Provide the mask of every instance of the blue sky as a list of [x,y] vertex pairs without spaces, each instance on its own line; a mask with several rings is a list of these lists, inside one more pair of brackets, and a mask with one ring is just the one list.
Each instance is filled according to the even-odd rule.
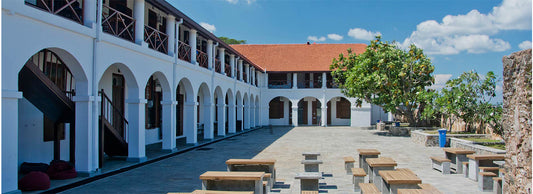
[[532,31],[531,0],[410,0],[246,0],[166,0],[216,35],[245,40],[250,44],[276,44],[313,42],[320,43],[367,43],[377,34],[381,34],[384,40],[397,41],[399,45],[405,47],[413,43],[422,48],[430,57],[435,67],[436,87],[441,87],[447,79],[456,77],[465,71],[474,70],[482,74],[493,70],[501,79],[502,75],[502,57],[525,48],[531,48]]

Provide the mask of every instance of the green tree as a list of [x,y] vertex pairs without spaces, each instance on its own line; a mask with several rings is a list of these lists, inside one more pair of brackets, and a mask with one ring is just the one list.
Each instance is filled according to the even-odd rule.
[[226,37],[219,37],[219,39],[220,39],[226,43],[227,44],[246,44],[247,41],[245,40],[238,40]]
[[377,105],[381,107],[386,111],[401,115],[411,125],[417,125],[421,115],[423,107],[428,103],[428,99],[431,99],[426,88],[434,83],[434,79],[432,75],[434,68],[429,58],[423,54],[423,50],[412,44],[408,50],[403,50],[397,47],[395,43],[383,42],[380,36],[376,36],[376,39],[371,41],[364,52],[358,55],[349,49],[347,57],[340,53],[338,60],[336,57],[330,67],[335,81],[346,96],[356,98],[356,104],[360,107],[363,101]]
[[466,130],[471,131],[473,124],[479,122],[481,125],[480,130],[487,124],[491,126],[495,131],[493,132],[501,134],[501,114],[502,110],[501,105],[494,105],[490,103],[495,94],[497,78],[491,70],[483,78],[474,71],[469,71],[461,74],[458,78],[449,80],[446,82],[446,87],[441,90],[440,95],[436,100],[436,106],[438,106],[439,111],[446,115],[450,122],[450,130],[454,122],[459,118],[463,119],[466,123]]

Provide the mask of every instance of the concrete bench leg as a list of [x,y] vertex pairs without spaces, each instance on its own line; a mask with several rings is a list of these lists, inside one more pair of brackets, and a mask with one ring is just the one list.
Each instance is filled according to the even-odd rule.
[[354,163],[352,162],[347,162],[346,164],[345,162],[345,167],[346,173],[347,175],[351,175],[352,173],[351,169],[354,168]]
[[463,165],[463,169],[464,177],[467,178],[469,177],[469,165],[467,165],[463,164],[462,167]]
[[496,194],[502,194],[502,182],[497,180],[494,180],[493,185],[493,193]]
[[364,183],[364,181],[365,177],[359,176],[354,176],[353,178],[354,188],[354,192],[361,192],[361,187],[360,189],[359,183]]
[[487,176],[478,175],[478,188],[483,192],[488,192],[493,190],[493,177]]
[[301,179],[301,189],[302,191],[306,190],[313,191],[318,191],[319,189],[318,179]]
[[433,160],[432,161],[432,168],[440,170],[442,173],[443,174],[450,174],[450,162],[441,162]]
[[307,172],[319,172],[319,164],[305,164],[304,167],[304,171]]

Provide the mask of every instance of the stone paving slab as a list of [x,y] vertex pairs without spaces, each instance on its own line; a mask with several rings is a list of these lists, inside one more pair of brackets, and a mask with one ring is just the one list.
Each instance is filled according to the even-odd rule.
[[378,135],[376,130],[367,130],[362,128],[340,127],[275,127],[274,134],[270,134],[269,128],[261,129],[203,147],[212,149],[196,150],[188,152],[119,174],[102,179],[68,190],[62,193],[149,193],[190,192],[196,189],[201,189],[201,182],[198,177],[206,171],[226,171],[225,160],[232,158],[253,158],[276,159],[277,178],[279,182],[275,187],[273,193],[299,193],[299,180],[294,178],[297,173],[304,172],[304,168],[301,162],[304,158],[302,152],[320,152],[318,159],[323,161],[319,168],[323,173],[323,178],[319,180],[319,188],[321,193],[354,193],[350,175],[346,175],[343,157],[348,156],[353,156],[358,164],[356,149],[375,148],[381,151],[381,155],[393,158],[398,164],[397,168],[409,168],[421,178],[423,183],[428,183],[445,193],[481,193],[477,188],[477,183],[466,178],[459,174],[443,175],[439,172],[431,169],[431,163],[430,156],[445,156],[441,148],[427,147],[412,143],[408,137],[395,137]]

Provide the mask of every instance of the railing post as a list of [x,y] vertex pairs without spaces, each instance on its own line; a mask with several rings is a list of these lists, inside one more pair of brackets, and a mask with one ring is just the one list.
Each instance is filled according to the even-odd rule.
[[221,73],[225,75],[226,75],[225,70],[225,48],[219,48],[219,59],[221,66]]
[[235,76],[235,56],[234,54],[230,54],[229,57],[230,62],[229,60],[231,70],[230,75],[231,73],[231,78],[234,78]]
[[197,54],[197,30],[193,29],[191,29],[189,35],[190,35],[189,40],[189,44],[191,52],[191,63],[194,65],[198,65],[196,60]]
[[169,14],[167,17],[167,23],[166,34],[168,35],[167,44],[167,54],[170,56],[174,56],[175,52],[175,47],[174,47],[176,39],[175,28],[176,23],[175,18],[174,16]]

